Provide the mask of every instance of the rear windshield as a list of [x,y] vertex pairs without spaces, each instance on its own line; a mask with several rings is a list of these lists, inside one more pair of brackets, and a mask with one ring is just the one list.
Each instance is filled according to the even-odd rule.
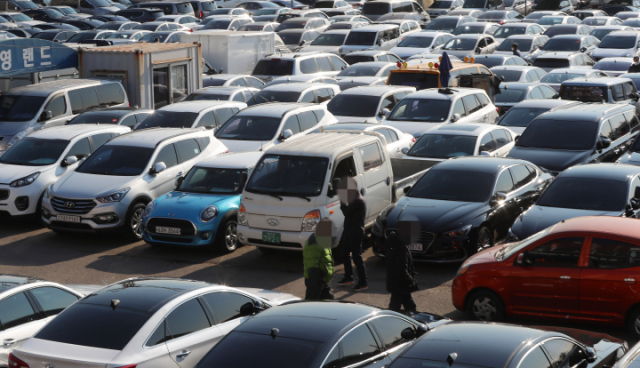
[[627,71],[631,65],[631,61],[616,61],[604,60],[596,63],[593,67],[593,69],[601,70],[616,71]]
[[301,29],[305,28],[307,22],[293,21],[289,22],[284,22],[280,24],[276,30],[276,32],[283,31],[281,30],[288,29]]
[[545,51],[579,51],[581,43],[580,39],[551,39],[541,48]]
[[537,67],[544,68],[549,68],[553,69],[569,67],[570,65],[569,60],[567,59],[541,59],[539,58],[534,61],[533,65]]
[[407,99],[405,98],[399,102],[390,115],[389,120],[395,121],[427,122],[431,123],[444,121],[448,118],[451,101],[447,99]]
[[426,48],[430,46],[433,40],[433,37],[414,37],[408,36],[410,37],[407,37],[398,44],[398,47],[421,48]]
[[312,45],[321,46],[339,46],[343,44],[345,40],[346,35],[342,34],[320,34],[312,43]]
[[345,77],[353,77],[370,76],[374,76],[380,71],[381,67],[377,66],[370,66],[365,63],[362,63],[354,65],[348,67],[344,70],[339,73],[338,76]]
[[359,55],[346,55],[343,59],[350,65],[357,64],[355,63],[363,62],[374,61],[374,57],[373,56]]
[[549,108],[532,108],[513,108],[507,111],[507,113],[499,120],[497,124],[502,126],[513,127],[526,127],[536,118],[540,115],[550,110]]
[[474,154],[477,137],[468,135],[426,134],[421,137],[409,151],[406,156],[429,158],[438,158],[445,159],[455,157],[470,156]]
[[628,185],[623,181],[604,180],[587,178],[565,177],[560,176],[554,180],[535,205],[550,207],[565,208],[599,211],[623,211],[628,197]]
[[561,99],[566,100],[573,100],[585,102],[594,102],[601,103],[604,99],[605,103],[608,99],[608,95],[606,87],[594,86],[579,86],[563,85],[560,90]]
[[247,105],[252,106],[250,105],[272,102],[297,102],[301,92],[279,91],[275,91],[263,90],[254,94],[254,99],[247,101]]
[[607,19],[605,18],[599,18],[591,17],[584,20],[583,20],[582,24],[593,26],[603,26],[607,23]]
[[546,16],[540,19],[537,23],[541,25],[546,25],[550,26],[563,23],[564,18],[560,17],[556,17]]
[[118,308],[114,310],[109,306],[87,304],[83,303],[77,303],[60,314],[50,322],[37,334],[35,338],[69,344],[83,346],[115,350],[122,350],[131,339],[146,322],[152,314],[124,308]]
[[513,35],[520,35],[524,34],[526,29],[525,27],[503,26],[502,26],[495,32],[493,36],[496,38],[506,38]]
[[169,111],[157,110],[143,121],[136,129],[137,130],[155,127],[172,128],[188,128],[192,127],[199,114],[197,113],[185,112]]
[[293,74],[293,70],[294,62],[290,60],[272,59],[264,59],[259,61],[255,68],[252,74],[255,75],[289,75]]
[[371,117],[376,115],[379,102],[380,102],[380,98],[376,96],[348,95],[339,94],[331,100],[327,106],[328,110],[334,115],[339,116],[364,117]]
[[479,58],[475,60],[476,65],[477,64],[481,64],[487,67],[487,68],[491,68],[495,66],[499,66],[503,65],[504,59],[502,58]]
[[504,82],[518,82],[523,72],[518,70],[493,69],[492,71],[496,76],[500,77],[504,77]]
[[235,116],[227,121],[215,134],[216,138],[221,139],[256,141],[265,141],[273,139],[280,125],[281,119],[279,118],[264,117],[258,116]]
[[[472,171],[438,170],[431,169],[413,186],[407,196],[408,197],[420,198],[437,200],[463,202],[484,202],[488,200],[492,191],[495,177],[491,174]],[[474,183],[470,187],[469,183]]]
[[524,98],[525,94],[525,90],[505,89],[501,89],[501,93],[495,96],[496,103],[507,103],[520,102]]
[[463,8],[485,8],[486,6],[486,0],[465,0],[463,6]]
[[512,49],[512,44],[514,43],[518,43],[518,46],[519,50],[530,50],[531,46],[532,40],[522,39],[505,39],[499,46],[496,50],[503,51],[511,51]]
[[0,121],[17,121],[19,122],[32,120],[46,99],[46,97],[19,95],[2,95],[0,98]]
[[189,3],[175,3],[178,13],[183,14],[194,14],[194,11],[192,5]]
[[209,22],[202,28],[205,29],[217,29],[224,30],[228,29],[229,26],[232,20],[214,20]]
[[425,28],[425,30],[447,30],[454,29],[457,27],[457,23],[458,23],[457,19],[449,19],[435,18],[437,19],[431,21]]
[[390,4],[385,2],[373,2],[369,3],[365,3],[363,7],[362,14],[378,15],[382,15],[386,14],[390,12]]
[[286,46],[287,45],[298,45],[300,42],[300,38],[301,40],[302,33],[278,33],[278,34]]
[[627,49],[634,48],[636,43],[636,36],[618,36],[614,34],[606,35],[598,46],[599,48],[612,49]]
[[27,137],[19,141],[0,157],[0,163],[6,164],[32,166],[40,166],[52,164],[56,162],[69,143],[69,141],[63,140],[37,139]]
[[349,33],[345,42],[345,45],[353,45],[372,46],[374,43],[378,32],[355,32],[353,31]]
[[77,116],[67,123],[70,124],[116,124],[119,120],[119,116],[111,114],[107,114],[98,112],[93,113],[89,112],[90,113],[84,113]]
[[418,90],[432,88],[438,88],[439,80],[439,74],[435,73],[426,73],[422,72],[418,73],[396,72],[392,72],[389,77],[388,84],[391,85],[412,86],[417,88]]
[[200,93],[192,93],[183,100],[185,101],[206,100],[229,100],[229,95],[220,94]]
[[434,3],[428,8],[434,9],[438,8],[443,9],[447,9],[451,7],[453,1],[449,0],[436,0],[438,1],[434,1]]
[[561,121],[555,120],[543,119],[534,121],[527,128],[515,145],[521,147],[526,147],[567,150],[578,150],[582,151],[594,148],[598,127],[598,122],[572,121]]

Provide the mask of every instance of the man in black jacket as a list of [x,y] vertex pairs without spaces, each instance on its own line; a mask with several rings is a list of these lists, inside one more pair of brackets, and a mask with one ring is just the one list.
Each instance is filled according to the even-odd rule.
[[353,284],[353,270],[351,261],[352,257],[357,270],[358,276],[358,281],[353,291],[362,291],[368,289],[367,277],[364,262],[362,256],[362,243],[364,239],[365,229],[366,206],[364,198],[360,194],[357,183],[354,178],[350,177],[341,178],[338,188],[338,194],[341,202],[340,208],[344,216],[344,221],[343,230],[339,244],[342,249],[342,253],[344,266],[344,278],[337,284],[343,286]]
[[420,227],[419,223],[414,221],[400,221],[398,224],[398,230],[390,232],[387,238],[385,251],[387,267],[387,291],[391,293],[389,309],[400,313],[404,305],[404,312],[416,312],[417,307],[410,293],[418,290],[417,284],[414,277],[416,274],[411,253],[408,246],[412,242],[417,241]]
[[628,73],[640,73],[640,59],[637,55],[633,58],[633,62],[630,66],[628,70]]

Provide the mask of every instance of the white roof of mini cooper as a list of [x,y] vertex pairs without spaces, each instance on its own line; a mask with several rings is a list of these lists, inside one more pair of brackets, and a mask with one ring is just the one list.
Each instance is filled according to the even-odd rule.
[[252,152],[239,152],[216,156],[197,163],[196,166],[201,167],[216,168],[239,169],[245,169],[254,167],[263,154],[263,152],[254,151]]
[[168,105],[157,110],[160,111],[185,112],[200,112],[209,108],[216,107],[238,107],[242,109],[246,107],[245,103],[233,101],[221,101],[199,100],[194,101],[186,101]]
[[355,146],[375,142],[380,142],[379,138],[374,135],[326,132],[320,133],[309,134],[296,139],[283,142],[267,150],[267,154],[276,154],[300,156],[309,156],[326,157],[332,159],[346,150]]
[[88,133],[100,131],[116,132],[127,133],[131,131],[130,127],[120,125],[108,124],[73,124],[71,125],[66,125],[53,127],[36,131],[28,135],[28,137],[43,139],[59,139],[70,140],[77,136],[83,135]]

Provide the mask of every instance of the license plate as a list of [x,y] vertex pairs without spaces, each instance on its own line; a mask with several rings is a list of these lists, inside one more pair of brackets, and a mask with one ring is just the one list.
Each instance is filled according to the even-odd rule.
[[157,226],[155,227],[156,233],[174,235],[181,235],[181,230],[180,228],[168,227]]
[[423,245],[420,243],[414,243],[409,245],[409,250],[416,251],[422,251],[423,249]]
[[263,232],[262,235],[262,240],[267,243],[280,244],[280,233],[268,232]]
[[81,217],[77,216],[61,215],[57,215],[57,220],[65,222],[81,223]]

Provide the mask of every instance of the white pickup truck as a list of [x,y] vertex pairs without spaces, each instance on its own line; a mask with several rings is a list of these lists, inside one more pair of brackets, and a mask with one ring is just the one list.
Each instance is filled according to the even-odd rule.
[[242,194],[238,215],[238,237],[241,243],[254,245],[264,252],[274,249],[301,250],[320,219],[327,218],[333,222],[333,247],[337,246],[342,230],[343,218],[338,197],[334,189],[341,177],[349,176],[354,177],[367,204],[366,225],[368,229],[381,211],[404,194],[404,188],[411,185],[424,174],[433,163],[417,160],[388,159],[382,135],[375,133],[356,134],[324,132],[310,135],[282,143],[267,150],[256,166]]

